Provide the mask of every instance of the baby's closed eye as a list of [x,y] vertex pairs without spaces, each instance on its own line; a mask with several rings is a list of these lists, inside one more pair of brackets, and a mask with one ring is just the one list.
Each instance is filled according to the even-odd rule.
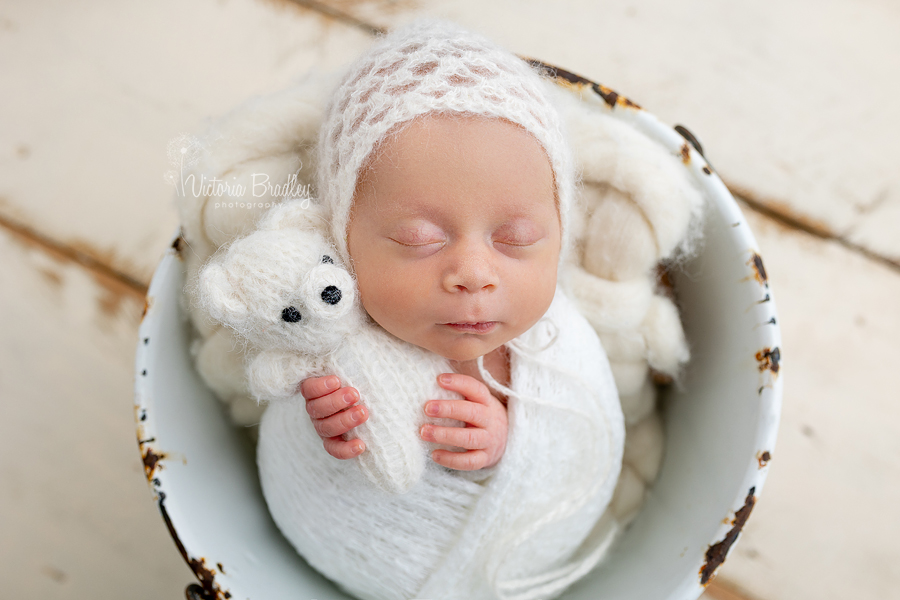
[[440,228],[433,224],[429,223],[415,223],[398,227],[387,236],[393,241],[400,245],[414,247],[425,247],[444,244],[446,240],[446,235]]
[[494,233],[492,237],[494,242],[508,246],[521,247],[534,245],[548,235],[545,227],[534,221],[527,219],[516,219],[516,220],[505,223],[498,228]]

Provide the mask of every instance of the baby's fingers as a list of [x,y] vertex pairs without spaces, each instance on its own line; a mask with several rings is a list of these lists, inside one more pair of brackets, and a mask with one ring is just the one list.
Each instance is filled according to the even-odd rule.
[[313,419],[313,424],[318,435],[324,439],[343,435],[353,428],[365,422],[368,417],[365,407],[359,405],[323,419]]
[[306,400],[311,400],[322,397],[339,389],[341,386],[339,378],[335,376],[327,376],[323,377],[313,377],[302,381],[300,385],[300,392]]
[[432,459],[437,463],[445,467],[452,469],[466,471],[478,470],[484,468],[488,462],[488,456],[486,452],[482,450],[471,450],[464,452],[454,452],[446,450],[435,450],[432,454]]
[[484,406],[467,400],[430,400],[425,405],[425,410],[426,414],[432,417],[448,418],[460,421],[477,427],[484,428],[488,423],[488,416]]
[[343,440],[339,435],[335,437],[327,438],[323,440],[324,447],[327,453],[333,457],[338,459],[345,460],[353,458],[360,455],[364,451],[365,447],[364,443],[358,439],[347,441]]
[[422,426],[420,433],[423,440],[436,443],[460,448],[470,450],[480,450],[486,448],[489,444],[490,440],[490,436],[489,432],[483,429],[475,427],[444,427],[429,425],[427,424]]
[[441,387],[447,390],[457,392],[466,398],[467,400],[477,402],[481,404],[488,404],[493,397],[486,385],[471,376],[454,373],[445,373],[438,376],[438,382]]
[[333,415],[355,404],[359,399],[359,395],[355,388],[345,387],[324,396],[312,399],[307,401],[306,406],[307,411],[311,418],[316,419],[322,419]]

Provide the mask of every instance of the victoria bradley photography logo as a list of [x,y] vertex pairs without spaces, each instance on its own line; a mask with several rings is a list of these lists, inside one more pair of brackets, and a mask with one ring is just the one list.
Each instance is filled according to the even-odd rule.
[[[168,141],[167,154],[171,169],[164,174],[165,180],[174,186],[179,197],[190,195],[196,198],[226,198],[230,201],[216,203],[216,208],[253,208],[260,203],[233,200],[246,198],[249,191],[252,198],[304,199],[307,203],[310,199],[310,185],[300,183],[296,173],[290,174],[285,182],[280,184],[273,184],[268,173],[251,173],[249,182],[237,182],[236,177],[229,180],[203,174],[198,175],[191,170],[201,161],[207,150],[200,138],[190,135],[182,134]],[[297,167],[298,172],[302,164]]]

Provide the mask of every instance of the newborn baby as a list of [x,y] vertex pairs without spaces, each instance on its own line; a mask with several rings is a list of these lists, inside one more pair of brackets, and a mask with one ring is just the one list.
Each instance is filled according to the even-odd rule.
[[[431,27],[398,41],[356,65],[355,78],[340,88],[321,132],[320,190],[331,215],[334,237],[340,253],[354,268],[364,309],[375,321],[396,337],[449,358],[460,375],[448,374],[440,382],[443,387],[463,394],[465,401],[431,401],[424,407],[429,416],[455,418],[468,424],[467,429],[425,426],[421,434],[425,440],[456,446],[467,452],[434,451],[433,460],[448,468],[472,470],[496,465],[505,448],[507,423],[505,406],[485,385],[475,361],[481,356],[487,373],[498,382],[509,384],[508,354],[504,344],[522,334],[543,316],[555,294],[563,237],[573,193],[571,160],[554,113],[552,123],[543,122],[552,111],[536,85],[515,88],[515,75],[506,63],[519,60],[496,48],[485,49],[466,42],[467,32]],[[363,442],[340,437],[366,420],[365,408],[354,406],[359,397],[354,388],[340,388],[336,377],[307,380],[301,387],[327,451],[337,458],[349,459],[365,451]],[[425,42],[451,45],[446,55],[421,48]]]
[[[332,498],[315,517],[335,524],[327,539],[311,540],[295,527],[287,485],[281,494],[277,477],[263,487],[276,523],[312,564],[353,593],[366,598],[548,598],[557,595],[600,562],[617,530],[614,522],[601,516],[609,503],[621,464],[624,424],[608,363],[594,331],[557,287],[557,272],[570,241],[574,170],[557,114],[543,94],[537,75],[519,59],[475,35],[442,23],[418,23],[383,38],[351,68],[329,105],[321,131],[318,166],[320,200],[327,210],[336,252],[355,277],[362,306],[376,323],[395,337],[449,359],[457,372],[439,376],[440,387],[459,393],[463,399],[409,398],[428,415],[462,421],[467,427],[422,426],[421,439],[458,449],[434,449],[425,475],[406,495],[392,497],[374,489],[340,487],[343,461],[332,460],[337,479],[316,482]],[[330,455],[351,460],[367,450],[351,431],[368,419],[357,392],[332,376],[303,381],[302,388],[311,422]],[[266,449],[265,428],[260,432],[260,473],[283,471],[287,480],[304,457],[300,452],[288,459]],[[344,559],[342,565],[323,564],[315,544]]]

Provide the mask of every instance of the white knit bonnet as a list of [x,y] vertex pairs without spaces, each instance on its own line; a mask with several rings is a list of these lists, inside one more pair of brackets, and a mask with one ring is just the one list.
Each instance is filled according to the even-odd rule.
[[570,236],[569,218],[574,194],[574,167],[559,115],[546,96],[541,78],[526,62],[481,36],[446,22],[421,20],[382,37],[352,65],[331,99],[320,133],[319,148],[318,193],[329,214],[334,243],[345,264],[350,264],[347,246],[347,229],[359,173],[372,152],[392,129],[428,113],[460,113],[505,119],[524,128],[538,140],[549,158],[554,176],[562,233],[562,256],[566,253]]

